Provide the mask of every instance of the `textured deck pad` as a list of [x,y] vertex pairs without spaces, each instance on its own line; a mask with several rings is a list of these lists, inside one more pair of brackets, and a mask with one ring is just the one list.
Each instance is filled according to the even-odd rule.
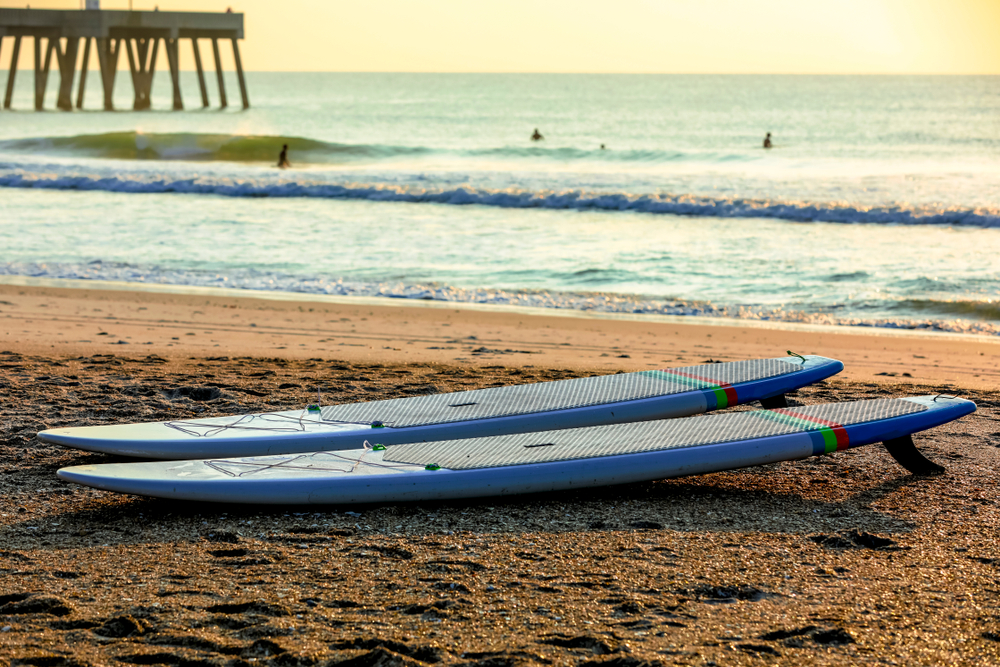
[[801,367],[796,362],[779,359],[761,359],[556,381],[370,402],[322,407],[321,415],[324,421],[367,424],[377,421],[399,428],[519,415],[592,406],[675,394],[695,390],[714,389],[724,391],[725,386],[773,377],[795,372]]
[[420,465],[434,465],[453,470],[519,465],[628,454],[705,445],[811,431],[832,438],[834,449],[838,449],[837,427],[879,420],[925,411],[927,407],[900,399],[883,399],[849,403],[790,408],[772,411],[763,410],[728,414],[514,435],[389,446],[383,460],[387,462]]

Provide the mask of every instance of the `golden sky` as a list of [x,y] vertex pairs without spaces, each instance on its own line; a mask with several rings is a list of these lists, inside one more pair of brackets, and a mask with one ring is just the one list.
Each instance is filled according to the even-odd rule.
[[[133,0],[134,9],[222,11],[229,7],[246,14],[246,39],[240,46],[246,70],[256,71],[551,72],[896,74],[1000,74],[1000,0],[278,0]],[[79,8],[81,0],[30,0],[34,8]],[[103,9],[128,9],[128,0],[102,0]],[[0,65],[7,66],[12,40],[6,39],[0,52]],[[182,50],[182,68],[194,68],[189,47]],[[23,49],[21,67],[30,67],[29,49]],[[25,3],[0,0],[0,7],[23,7]],[[223,67],[232,68],[228,55]]]

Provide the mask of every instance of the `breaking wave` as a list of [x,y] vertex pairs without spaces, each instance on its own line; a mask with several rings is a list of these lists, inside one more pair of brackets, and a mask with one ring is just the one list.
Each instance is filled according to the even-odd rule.
[[1000,302],[993,300],[970,301],[966,300],[909,299],[908,299],[904,299],[893,305],[893,310],[902,311],[919,316],[946,317],[958,317],[970,319],[994,321],[1000,322]]
[[430,149],[415,147],[339,144],[292,136],[211,134],[207,133],[147,133],[130,131],[60,137],[29,138],[0,141],[0,151],[37,154],[67,155],[96,158],[134,160],[161,160],[216,161],[243,163],[270,163],[275,161],[281,146],[287,144],[297,163],[325,163],[362,158],[380,158],[428,153]]
[[37,173],[0,164],[0,187],[158,194],[214,195],[227,197],[344,199],[452,205],[474,205],[519,209],[582,210],[613,211],[723,218],[766,218],[791,221],[855,224],[928,225],[989,228],[1000,228],[1000,210],[985,208],[920,209],[901,206],[870,206],[777,201],[742,198],[717,198],[689,195],[616,193],[575,190],[539,191],[512,188],[492,189],[463,186],[448,188],[423,188],[385,183],[365,184],[299,180],[158,176],[149,175],[113,176]]
[[564,161],[601,159],[606,162],[639,162],[643,163],[674,162],[693,158],[710,162],[727,162],[749,159],[743,154],[651,150],[610,150],[539,146],[511,146],[469,149],[436,149],[419,146],[344,144],[293,136],[269,135],[242,135],[199,133],[149,133],[128,131],[109,133],[15,139],[0,141],[0,152],[58,155],[110,159],[160,161],[212,161],[242,163],[274,163],[281,145],[287,144],[296,165],[317,165],[440,154],[467,157],[500,158],[535,158]]

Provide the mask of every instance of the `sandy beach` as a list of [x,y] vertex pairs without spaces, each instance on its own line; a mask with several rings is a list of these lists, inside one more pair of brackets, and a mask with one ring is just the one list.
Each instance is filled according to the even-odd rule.
[[[1000,552],[996,472],[1000,457],[998,340],[982,337],[649,318],[282,295],[244,295],[220,291],[19,280],[0,285],[0,492],[0,664],[43,667],[121,664],[250,667],[477,665],[484,666],[606,664],[610,666],[810,664],[988,665],[1000,663]],[[781,356],[788,350],[844,360],[845,373],[789,397],[796,404],[948,392],[977,401],[978,413],[916,437],[921,451],[948,469],[941,477],[916,478],[898,466],[880,446],[751,469],[598,490],[504,499],[397,506],[329,507],[209,506],[115,495],[62,483],[53,474],[62,466],[115,460],[40,444],[34,435],[44,428],[291,409],[314,400],[319,387],[325,402],[357,401],[744,358]],[[211,400],[195,401],[185,387],[217,387]]]

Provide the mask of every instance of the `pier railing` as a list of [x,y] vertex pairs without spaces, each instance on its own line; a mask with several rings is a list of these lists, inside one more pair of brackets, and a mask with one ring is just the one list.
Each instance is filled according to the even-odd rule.
[[244,38],[242,13],[83,10],[49,10],[0,8],[0,56],[6,37],[14,39],[3,107],[10,110],[22,40],[32,38],[34,50],[34,108],[42,111],[53,55],[61,77],[56,107],[65,111],[73,108],[72,92],[82,39],[82,58],[75,108],[82,108],[91,47],[95,47],[103,89],[105,110],[113,110],[113,90],[123,43],[126,51],[134,93],[133,110],[150,109],[150,96],[160,42],[164,46],[172,83],[173,110],[183,110],[179,72],[179,51],[182,40],[190,40],[198,76],[202,106],[210,106],[198,39],[211,39],[219,92],[220,106],[224,108],[227,103],[219,46],[219,39],[231,41],[243,108],[249,108],[249,99],[237,40]]

